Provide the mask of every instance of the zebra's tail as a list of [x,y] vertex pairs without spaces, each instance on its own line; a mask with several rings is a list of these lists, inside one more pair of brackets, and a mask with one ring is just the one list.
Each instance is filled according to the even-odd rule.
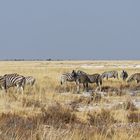
[[63,84],[65,81],[66,80],[61,77],[60,80],[60,84],[63,85]]
[[23,76],[21,83],[22,88],[23,86],[23,90],[24,90],[26,82],[26,78],[24,77]]
[[36,80],[35,78],[32,83],[32,86],[35,84]]
[[7,84],[7,80],[5,76],[4,79],[4,89],[7,94],[7,87],[8,89]]

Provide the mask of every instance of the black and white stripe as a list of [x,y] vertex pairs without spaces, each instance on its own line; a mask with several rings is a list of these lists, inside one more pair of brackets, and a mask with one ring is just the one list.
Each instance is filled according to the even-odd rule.
[[72,74],[74,73],[65,73],[61,75],[60,80],[62,86],[63,83],[70,82],[74,82],[76,80],[74,75]]
[[115,71],[109,71],[105,72],[101,75],[102,79],[106,78],[108,80],[110,78],[115,78],[119,79],[118,74],[118,72],[114,70]]
[[4,88],[7,93],[7,89],[11,87],[17,87],[17,90],[20,90],[23,94],[24,86],[25,88],[25,83],[26,81],[24,76],[14,73],[15,74],[6,74],[3,76],[4,80]]

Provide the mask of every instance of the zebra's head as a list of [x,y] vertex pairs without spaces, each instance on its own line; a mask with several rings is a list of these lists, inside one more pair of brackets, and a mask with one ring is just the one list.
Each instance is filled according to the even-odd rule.
[[76,78],[77,76],[77,74],[75,70],[73,70],[71,74],[72,76],[72,77]]
[[128,74],[124,69],[121,73],[120,77],[124,80],[126,80],[128,78]]
[[122,74],[126,74],[127,73],[124,69],[122,72]]

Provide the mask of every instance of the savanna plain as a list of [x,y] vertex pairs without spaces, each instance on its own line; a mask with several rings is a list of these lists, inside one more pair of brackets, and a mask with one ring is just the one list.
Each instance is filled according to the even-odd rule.
[[0,61],[0,75],[11,73],[17,73],[24,76],[32,76],[36,78],[35,86],[26,86],[23,94],[17,93],[14,88],[9,88],[7,93],[0,89],[0,140],[140,140],[140,84],[134,82],[128,83],[120,78],[116,79],[103,80],[103,84],[100,91],[96,91],[96,84],[90,84],[90,88],[89,92],[83,92],[81,87],[80,93],[77,94],[76,89],[76,84],[73,82],[68,82],[61,85],[60,82],[60,76],[66,72],[72,72],[72,70],[81,70],[91,74],[97,73],[101,74],[106,71],[115,70],[120,74],[122,70],[126,70],[129,75],[140,72],[140,61]]

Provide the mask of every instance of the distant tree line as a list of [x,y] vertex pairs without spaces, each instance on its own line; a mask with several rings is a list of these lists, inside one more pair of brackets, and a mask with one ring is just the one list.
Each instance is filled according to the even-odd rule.
[[61,59],[54,59],[48,58],[50,59],[1,59],[0,61],[64,61]]

